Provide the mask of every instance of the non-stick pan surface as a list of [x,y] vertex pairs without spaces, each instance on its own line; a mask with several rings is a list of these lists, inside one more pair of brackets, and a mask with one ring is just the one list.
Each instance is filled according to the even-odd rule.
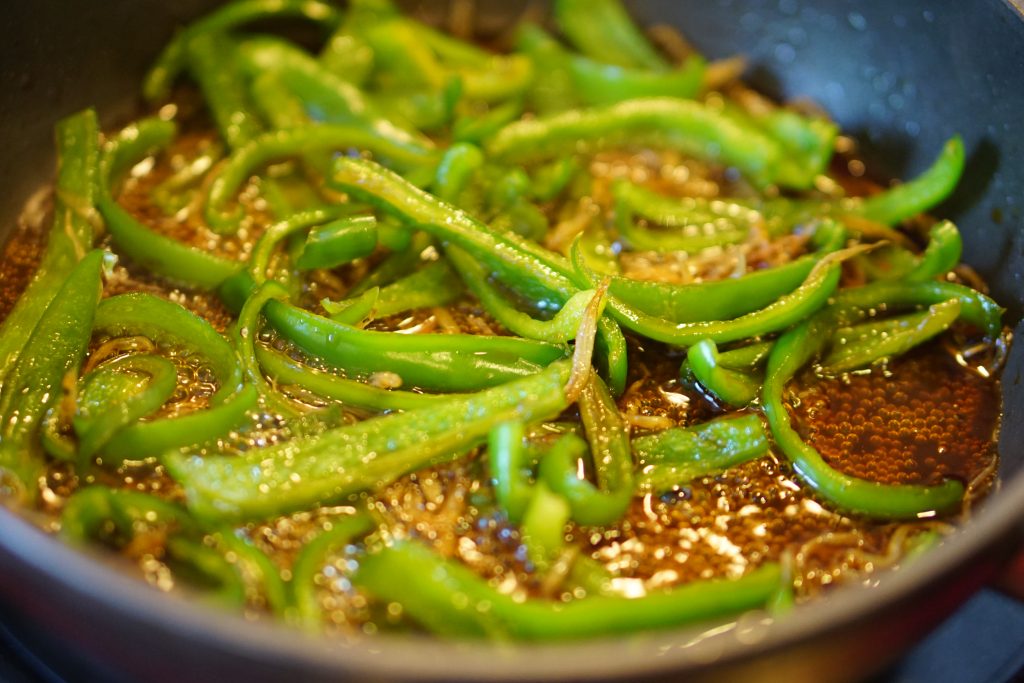
[[[524,648],[387,637],[350,644],[312,640],[273,626],[249,623],[190,602],[170,599],[47,537],[6,512],[0,510],[0,604],[18,633],[31,639],[57,671],[128,680],[364,681],[421,680],[663,680],[761,677],[795,681],[850,680],[873,671],[911,644],[992,576],[1024,533],[1024,344],[1014,348],[1003,377],[1005,413],[1000,441],[1003,485],[960,534],[925,559],[883,579],[878,587],[844,589],[774,625],[747,619],[714,635],[685,630],[606,641]],[[1024,25],[1019,9],[1004,0],[876,2],[785,0],[649,0],[630,4],[640,21],[675,24],[712,58],[741,52],[751,57],[753,82],[769,93],[784,98],[807,96],[822,104],[843,127],[861,141],[869,165],[878,175],[908,176],[922,169],[949,134],[961,132],[970,151],[965,181],[938,214],[955,219],[965,235],[965,258],[991,283],[994,297],[1008,307],[1007,321],[1018,327],[1024,302]],[[36,0],[6,7],[0,38],[0,234],[8,235],[26,198],[53,175],[52,125],[59,117],[85,106],[96,105],[109,126],[125,121],[138,106],[135,97],[143,70],[176,26],[215,3],[198,0],[110,0],[100,3]],[[521,3],[482,2],[481,24],[488,30],[522,10]],[[442,15],[445,3],[420,2],[414,6],[427,15]]]

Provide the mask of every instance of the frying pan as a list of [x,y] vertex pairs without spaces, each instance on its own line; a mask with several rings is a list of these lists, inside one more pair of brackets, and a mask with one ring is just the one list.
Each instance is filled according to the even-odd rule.
[[[11,626],[59,673],[86,680],[336,680],[679,680],[749,680],[752,675],[792,681],[851,680],[876,670],[917,640],[993,576],[1024,537],[1024,344],[1011,350],[1003,379],[1005,411],[1000,440],[1002,485],[960,533],[920,561],[882,578],[878,586],[842,588],[774,625],[750,617],[710,634],[691,629],[573,644],[523,647],[446,643],[411,637],[376,638],[353,643],[322,642],[271,625],[250,623],[190,601],[168,598],[111,569],[104,560],[71,550],[0,509],[0,608]],[[711,58],[742,52],[751,58],[753,83],[779,98],[812,97],[860,142],[869,167],[882,176],[909,176],[921,170],[948,136],[960,131],[970,151],[966,176],[956,194],[936,213],[957,220],[965,236],[965,259],[987,279],[1020,338],[1024,288],[1024,121],[1024,22],[1020,7],[1003,0],[871,2],[800,0],[639,0],[630,6],[641,22],[676,24]],[[0,222],[6,236],[28,195],[53,177],[52,125],[58,118],[87,105],[97,105],[108,126],[126,121],[134,111],[142,71],[176,27],[214,4],[201,0],[109,0],[99,3],[35,0],[7,5],[0,33]],[[481,3],[480,28],[491,32],[520,12],[521,4],[497,1]],[[424,2],[414,8],[427,15],[442,16],[444,4]]]

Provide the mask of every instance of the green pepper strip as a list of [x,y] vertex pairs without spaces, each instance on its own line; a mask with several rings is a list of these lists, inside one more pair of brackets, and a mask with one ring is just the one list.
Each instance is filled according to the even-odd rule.
[[566,497],[550,489],[542,480],[532,487],[532,494],[527,504],[520,526],[521,537],[527,551],[527,556],[538,572],[545,574],[562,553],[566,545],[565,528],[572,514],[571,506]]
[[444,65],[462,81],[464,94],[468,99],[486,102],[496,102],[520,96],[530,86],[534,73],[532,61],[524,56],[514,54],[508,55],[494,54],[471,43],[460,40],[419,22],[414,22],[418,38],[433,49]]
[[[363,294],[375,287],[382,287],[392,283],[399,279],[407,273],[421,266],[428,256],[433,257],[436,253],[432,238],[421,232],[411,232],[408,246],[388,255],[369,274],[354,285],[347,293],[349,298]],[[407,229],[399,228],[408,233]]]
[[452,78],[457,78],[461,83],[462,92],[467,99],[486,102],[496,102],[520,95],[530,84],[533,72],[530,60],[521,55],[498,55],[447,35],[406,17],[396,16],[374,25],[365,32],[365,37],[374,49],[377,63],[391,78],[384,85],[406,87],[426,86],[436,91]]
[[143,335],[157,342],[165,341],[183,346],[190,351],[201,355],[207,360],[220,388],[210,397],[212,408],[176,417],[136,423],[119,431],[100,452],[107,463],[127,459],[140,459],[156,455],[168,449],[204,442],[222,435],[245,420],[247,411],[256,405],[258,391],[250,385],[242,386],[243,373],[233,348],[206,321],[178,305],[148,294],[133,293],[111,297],[101,302],[97,310],[95,325],[95,333],[110,336]]
[[374,288],[352,299],[335,302],[325,299],[320,302],[333,321],[355,325],[369,317],[382,318],[417,309],[444,306],[460,298],[463,291],[462,282],[445,260],[431,261],[425,266],[383,288]]
[[294,385],[321,397],[339,401],[346,405],[379,412],[395,410],[410,410],[438,405],[444,402],[454,395],[425,394],[409,391],[383,389],[357,381],[348,379],[304,365],[284,354],[258,345],[255,351],[256,359],[268,376],[280,385]]
[[780,168],[780,182],[790,187],[806,189],[812,186],[817,176],[825,172],[831,159],[838,130],[836,124],[826,119],[814,117],[805,117],[795,112],[784,109],[777,109],[760,118],[758,122],[766,130],[779,140],[788,153],[784,162]]
[[[167,552],[172,562],[183,562],[219,584],[218,597],[239,605],[245,602],[250,585],[257,588],[274,611],[281,613],[288,607],[288,597],[279,574],[268,557],[252,545],[229,530],[216,531],[207,537],[211,545],[197,539],[202,531],[183,507],[152,495],[129,490],[112,489],[102,486],[90,486],[77,491],[68,498],[61,516],[61,535],[77,543],[83,543],[91,539],[105,540],[121,544],[127,543],[145,527],[166,527],[174,533],[167,541]],[[113,531],[115,538],[107,537]]]
[[1,387],[40,319],[81,257],[93,246],[93,226],[91,214],[96,192],[96,171],[99,142],[98,127],[95,110],[88,109],[61,120],[55,130],[57,149],[57,174],[53,223],[40,264],[28,285],[0,326],[0,385]]
[[244,595],[247,599],[251,590],[260,594],[272,612],[279,615],[287,614],[291,606],[291,600],[279,571],[270,558],[260,550],[249,540],[239,536],[231,528],[213,532],[208,538],[213,544],[213,548],[234,571],[226,576],[228,585],[237,584],[242,586]]
[[[578,477],[577,461],[587,454],[588,443],[573,433],[565,434],[546,452],[539,457],[538,486],[531,484],[524,466],[526,457],[523,443],[524,425],[515,423],[501,424],[490,433],[489,454],[491,471],[499,504],[512,522],[522,521],[524,528],[532,506],[536,505],[551,511],[559,510],[559,504],[551,500],[552,496],[563,498],[568,508],[564,517],[557,515],[552,519],[558,523],[539,535],[549,541],[560,535],[565,522],[571,519],[580,524],[591,526],[612,524],[621,518],[633,495],[632,459],[627,435],[620,419],[615,425],[616,411],[611,420],[605,420],[611,415],[603,403],[596,409],[585,391],[581,399],[581,414],[586,413],[592,452],[598,475],[599,487]],[[542,528],[542,522],[534,517],[532,526]],[[554,543],[542,542],[542,547],[555,548]],[[539,486],[544,486],[543,492],[536,491]],[[545,557],[550,557],[550,553],[540,553]]]
[[239,456],[202,456],[190,453],[169,453],[164,456],[164,463],[185,489],[189,508],[202,518],[249,519],[272,516],[318,503],[327,504],[363,490],[382,486],[407,473],[454,460],[482,442],[495,425],[517,418],[527,421],[552,419],[568,406],[563,387],[569,375],[569,361],[561,361],[536,374],[465,397],[456,398],[423,409],[374,418],[282,444],[250,450]]
[[718,365],[733,370],[742,370],[751,371],[763,367],[774,344],[774,341],[764,341],[749,344],[719,353]]
[[584,54],[596,60],[624,67],[633,67],[665,72],[669,68],[666,60],[662,57],[633,22],[623,6],[618,0],[556,0],[554,8],[556,22],[572,44]]
[[320,301],[321,305],[332,320],[357,327],[363,327],[363,323],[376,316],[376,307],[380,294],[380,287],[372,287],[361,294],[343,300],[335,301],[325,298]]
[[475,145],[463,142],[456,142],[443,155],[437,167],[434,181],[431,188],[434,194],[442,200],[453,204],[462,205],[461,196],[471,181],[474,175],[483,165],[485,160],[482,151]]
[[44,418],[44,422],[39,435],[40,443],[44,452],[56,460],[73,464],[78,464],[78,447],[76,441],[62,427],[60,416],[57,412],[51,409]]
[[[257,108],[273,129],[279,130],[301,128],[313,124],[312,120],[306,111],[305,103],[288,88],[277,71],[265,71],[254,77],[250,89],[252,97]],[[302,160],[309,173],[322,176],[329,170],[331,162],[331,152],[321,150],[302,155]],[[271,205],[273,211],[278,218],[286,218],[290,213],[282,213]],[[315,192],[307,181],[309,193],[315,195]],[[273,179],[264,179],[264,183]]]
[[419,38],[413,22],[402,16],[395,16],[367,27],[363,36],[374,52],[375,77],[386,87],[399,89],[424,88],[439,92],[445,85],[448,76],[431,47]]
[[507,162],[541,161],[562,155],[620,146],[662,147],[677,150],[700,159],[736,167],[756,185],[763,186],[778,180],[778,168],[782,154],[779,144],[755,127],[743,124],[701,103],[673,98],[641,98],[607,106],[582,109],[515,122],[505,127],[486,144],[486,151],[497,160]]
[[459,299],[463,291],[462,283],[457,275],[444,259],[430,263],[418,270],[379,290],[375,311],[377,317],[385,317],[420,308],[427,308],[447,305]]
[[907,249],[896,245],[887,245],[887,249],[879,249],[877,255],[867,256],[859,263],[873,279],[901,279],[906,282],[917,282],[929,280],[947,274],[959,264],[962,253],[962,239],[956,226],[950,221],[942,221],[932,226],[929,232],[929,242],[923,254],[917,256]]
[[532,497],[533,489],[526,467],[526,454],[524,445],[525,425],[522,421],[508,421],[497,425],[489,432],[488,447],[488,459],[493,487],[498,504],[512,523],[520,523]]
[[195,523],[183,507],[152,495],[130,490],[120,490],[96,485],[79,489],[67,499],[61,515],[61,535],[74,542],[81,543],[98,538],[112,531],[121,537],[116,540],[127,543],[140,529],[140,525],[153,526],[172,526],[181,531],[191,533],[197,530]]
[[244,23],[274,17],[302,17],[331,29],[341,23],[341,13],[329,3],[314,0],[238,0],[220,8],[179,32],[164,48],[143,81],[143,96],[150,102],[167,99],[173,82],[186,63],[187,46],[194,38],[206,33],[224,32]]
[[838,127],[828,119],[806,117],[790,110],[779,108],[764,112],[747,111],[727,102],[724,113],[743,125],[753,125],[768,134],[779,143],[785,152],[779,167],[779,183],[795,189],[808,189],[812,187],[817,176],[825,172],[832,155],[835,139],[838,133]]
[[950,221],[941,221],[931,228],[929,234],[930,239],[925,251],[912,271],[906,274],[904,279],[911,282],[929,280],[949,272],[959,264],[962,253],[962,239],[956,226]]
[[308,112],[314,120],[347,125],[361,129],[377,138],[388,141],[397,162],[407,158],[420,159],[434,152],[434,143],[423,135],[404,129],[381,117],[361,90],[330,72],[303,50],[285,41],[265,37],[248,39],[240,45],[239,52],[243,67],[254,77],[268,71],[278,73],[283,83],[304,102]]
[[694,253],[713,247],[721,247],[745,242],[750,236],[750,229],[737,229],[730,226],[728,222],[721,219],[708,223],[683,226],[679,232],[644,228],[634,223],[633,216],[629,210],[618,206],[615,211],[615,226],[623,242],[633,251],[683,252]]
[[173,393],[177,385],[177,370],[171,361],[159,356],[144,354],[134,354],[103,364],[82,378],[77,394],[77,410],[71,421],[79,440],[79,456],[81,465],[86,462],[120,430],[159,409]]
[[314,188],[304,179],[297,174],[278,177],[262,177],[260,184],[260,193],[274,217],[278,220],[284,220],[296,213],[329,208],[333,205],[324,200]]
[[438,131],[450,123],[462,96],[462,81],[452,76],[439,91],[404,91],[398,88],[384,92],[375,92],[372,99],[385,117],[407,127],[422,131]]
[[560,195],[571,182],[581,168],[579,164],[573,157],[568,157],[548,163],[537,169],[531,180],[531,195],[537,200],[543,202],[551,201]]
[[[577,291],[590,288],[580,286],[570,265],[564,258],[513,234],[497,233],[465,213],[420,190],[393,173],[372,162],[352,159],[337,159],[330,181],[331,185],[396,216],[405,223],[464,249],[496,272],[500,280],[522,294],[540,303],[540,308],[557,309]],[[607,380],[617,395],[624,389],[627,369],[625,340],[617,325],[603,315],[599,322],[599,339],[605,356]]]
[[622,269],[618,259],[620,249],[610,241],[607,234],[603,228],[593,226],[584,230],[575,241],[580,251],[573,259],[572,244],[570,250],[570,260],[573,264],[574,269],[578,274],[578,269],[584,265],[594,272],[603,276],[608,275],[617,276],[622,274]]
[[297,268],[304,270],[319,268],[332,268],[369,255],[375,250],[378,242],[377,219],[371,215],[349,217],[310,231],[295,264]]
[[570,70],[577,92],[587,105],[605,105],[638,98],[663,96],[690,99],[696,97],[702,86],[707,61],[699,55],[692,55],[677,69],[670,71],[654,71],[635,69],[599,62],[586,57],[573,55],[569,59]]
[[256,243],[253,249],[248,270],[250,276],[256,284],[262,284],[267,278],[267,272],[272,255],[277,244],[294,233],[337,220],[345,221],[344,216],[352,210],[347,204],[316,209],[292,215],[285,219],[268,227]]
[[872,251],[857,258],[856,263],[868,281],[891,279],[902,279],[920,265],[923,257],[915,254],[910,250],[901,246],[892,243],[882,245]]
[[[791,293],[807,279],[820,255],[807,255],[782,266],[756,271],[739,277],[693,284],[678,285],[649,281],[635,280],[613,275],[608,291],[623,303],[647,315],[658,317],[675,324],[694,323],[715,319],[727,320],[748,314],[769,305],[784,295]],[[577,272],[593,282],[605,276],[597,271],[582,244],[575,242],[570,253]],[[828,249],[838,245],[834,242]]]
[[255,342],[259,331],[260,313],[268,301],[276,299],[288,300],[288,292],[282,285],[274,281],[267,281],[258,286],[244,304],[236,322],[232,327],[231,336],[242,368],[249,383],[255,386],[267,408],[287,417],[293,417],[300,413],[295,405],[282,397],[268,384],[262,374],[255,350]]
[[931,280],[920,282],[899,282],[880,281],[860,287],[841,290],[835,297],[832,307],[839,309],[869,310],[878,306],[897,307],[929,306],[954,299],[958,300],[961,306],[960,319],[978,328],[990,338],[997,338],[1002,330],[1002,308],[990,298],[974,289],[954,283]]
[[524,102],[520,97],[500,104],[494,105],[484,113],[476,114],[464,114],[455,118],[452,124],[451,133],[454,142],[479,144],[492,136],[499,130],[521,116],[524,110]]
[[445,252],[467,286],[480,301],[486,311],[504,327],[518,336],[553,343],[566,343],[574,338],[588,306],[596,291],[592,289],[578,292],[570,297],[552,319],[547,321],[538,320],[516,309],[489,280],[487,269],[468,253],[456,247],[450,246]]
[[950,479],[937,486],[903,485],[886,485],[847,475],[831,467],[814,448],[803,440],[791,425],[791,418],[783,400],[785,386],[807,362],[817,355],[830,338],[834,323],[831,314],[826,313],[812,317],[784,334],[777,340],[769,358],[762,395],[763,408],[776,443],[793,465],[795,472],[820,496],[840,509],[874,518],[889,519],[914,518],[926,512],[947,512],[959,505],[964,491],[962,483]]
[[547,497],[556,494],[564,499],[569,507],[564,520],[557,518],[559,534],[566,521],[572,519],[583,525],[594,526],[614,523],[620,519],[626,506],[620,506],[620,498],[607,495],[585,479],[578,478],[577,462],[587,454],[588,449],[587,442],[574,434],[565,434],[541,457],[538,472],[538,484],[534,489],[543,486]]
[[744,406],[756,399],[760,392],[761,384],[752,374],[730,369],[721,365],[717,347],[711,339],[705,339],[688,348],[687,353],[688,367],[703,387],[721,401],[732,406]]
[[39,455],[38,438],[46,411],[60,399],[62,384],[67,373],[76,371],[87,349],[101,287],[102,251],[92,250],[75,265],[41,316],[28,338],[25,346],[8,372],[0,399],[0,487],[14,490],[16,498],[29,502],[35,500],[37,481],[43,471],[43,463]]
[[732,227],[748,231],[765,219],[760,212],[744,203],[731,201],[724,199],[710,199],[698,197],[669,197],[621,178],[613,183],[612,192],[617,211],[624,209],[661,226],[670,227],[680,227],[727,220]]
[[225,148],[218,140],[201,147],[198,154],[183,167],[158,184],[151,192],[152,201],[167,215],[174,215],[182,209],[188,206],[198,191],[197,186],[210,170],[225,154]]
[[433,165],[433,153],[414,151],[395,143],[393,139],[373,131],[351,126],[322,124],[295,129],[289,129],[265,133],[231,155],[226,163],[216,171],[208,191],[205,215],[211,227],[218,232],[225,233],[236,231],[244,213],[240,206],[229,212],[226,207],[249,176],[258,168],[276,159],[324,150],[343,150],[351,148],[370,151],[401,165]]
[[884,321],[882,325],[872,323],[856,326],[848,331],[838,330],[832,348],[821,363],[822,369],[829,373],[841,373],[867,366],[881,359],[900,355],[947,330],[960,315],[961,305],[958,299],[933,304],[926,312],[908,315],[897,319]]
[[269,301],[264,311],[267,320],[283,336],[311,355],[319,357],[334,367],[357,373],[391,372],[398,375],[406,385],[437,391],[469,391],[491,386],[530,374],[564,355],[563,347],[518,338],[471,335],[407,335],[358,329],[277,301]]
[[[636,248],[659,251],[694,251],[711,246],[722,245],[746,239],[753,229],[764,229],[770,237],[789,232],[798,221],[785,219],[790,212],[758,210],[750,203],[741,200],[709,199],[693,197],[670,198],[624,180],[614,182],[612,189],[615,202],[615,224],[620,233]],[[635,225],[633,219],[637,215],[657,225],[681,230],[648,230]]]
[[[736,211],[755,210],[763,214],[767,230],[773,234],[812,220],[831,217],[840,220],[845,216],[858,216],[882,224],[891,225],[920,214],[945,199],[955,186],[962,172],[964,155],[963,144],[958,136],[947,142],[941,154],[929,168],[917,178],[865,199],[853,198],[825,201],[780,197],[756,203],[736,199],[719,201]],[[635,204],[634,211],[639,213],[653,202],[649,200]],[[635,188],[630,191],[640,194],[643,189]]]
[[580,496],[568,490],[564,492],[573,508],[573,519],[583,525],[602,525],[611,524],[620,520],[634,495],[634,465],[630,446],[628,430],[608,389],[596,374],[592,374],[579,397],[579,411],[589,444],[597,482],[595,495]]
[[527,23],[519,27],[516,34],[516,49],[529,57],[534,63],[535,79],[527,94],[531,108],[543,115],[556,114],[579,106],[579,99],[575,91],[575,84],[569,69],[570,56],[560,43],[538,26]]
[[214,289],[242,268],[242,264],[189,246],[151,230],[137,220],[114,200],[112,186],[117,176],[156,150],[165,147],[176,134],[175,123],[155,118],[147,118],[128,126],[111,139],[104,148],[100,164],[100,188],[97,203],[116,248],[142,267],[171,281],[206,290]]
[[[275,614],[286,615],[291,607],[291,600],[279,571],[270,558],[260,550],[249,540],[239,536],[232,529],[224,529],[208,535],[202,547],[207,548],[206,543],[213,543],[211,550],[217,554],[213,562],[221,564],[223,568],[215,572],[214,577],[222,577],[224,589],[237,592],[240,588],[242,600],[236,599],[237,603],[244,603],[252,593],[256,593],[265,600],[267,607]],[[174,537],[171,542],[185,540]]]
[[245,145],[260,134],[265,126],[253,108],[237,53],[237,45],[230,37],[217,33],[205,33],[190,40],[186,45],[187,61],[191,75],[198,83],[203,94],[203,98],[222,137],[231,149],[237,149]]
[[393,544],[363,558],[353,580],[359,586],[381,601],[400,603],[407,614],[433,633],[449,637],[491,636],[544,642],[631,633],[720,618],[764,606],[778,588],[780,572],[776,564],[766,564],[737,580],[696,581],[674,589],[649,593],[640,599],[596,595],[566,603],[534,599],[522,601],[498,591],[482,578],[463,565],[443,558],[420,544],[406,541]]
[[577,290],[572,279],[573,271],[563,257],[515,235],[495,231],[463,211],[414,186],[400,176],[372,162],[358,159],[338,158],[328,184],[396,217],[405,224],[424,231],[439,239],[455,244],[477,257],[499,273],[508,284],[530,298],[541,301],[540,308],[556,308]]
[[251,94],[255,105],[264,119],[268,121],[272,128],[280,130],[310,125],[311,120],[301,99],[294,95],[284,83],[279,73],[272,71],[266,71],[252,79]]
[[943,201],[954,189],[962,174],[965,162],[965,152],[963,142],[960,136],[955,136],[946,142],[939,156],[929,169],[913,180],[887,190],[864,200],[856,213],[874,221],[888,225],[893,225],[924,212]]
[[246,604],[246,587],[236,567],[219,551],[206,545],[200,540],[176,536],[166,539],[164,561],[176,576],[184,575],[194,580],[205,588],[202,598],[218,605],[233,609],[240,609]]
[[372,72],[374,60],[374,54],[372,48],[364,40],[354,33],[349,25],[343,24],[332,35],[323,47],[319,56],[319,61],[324,68],[338,77],[358,87],[363,85]]
[[[832,252],[816,262],[805,280],[794,290],[761,309],[730,320],[706,320],[683,323],[676,323],[647,314],[620,301],[615,297],[610,297],[608,307],[612,316],[627,328],[654,340],[681,346],[689,346],[707,338],[719,343],[740,340],[781,330],[803,319],[825,305],[839,283],[840,267],[836,261],[844,252]],[[595,284],[599,278],[585,270],[582,274]]]
[[641,466],[639,480],[641,489],[656,492],[674,490],[698,478],[720,472],[734,466],[760,457],[768,451],[767,436],[759,414],[748,413],[739,417],[725,417],[687,428],[673,428],[631,440],[633,451]]
[[292,587],[298,622],[307,631],[318,632],[323,629],[323,610],[318,599],[318,587],[316,577],[324,568],[329,558],[375,528],[372,518],[364,513],[341,519],[331,521],[331,527],[321,532],[311,541],[306,543],[296,558],[292,570]]

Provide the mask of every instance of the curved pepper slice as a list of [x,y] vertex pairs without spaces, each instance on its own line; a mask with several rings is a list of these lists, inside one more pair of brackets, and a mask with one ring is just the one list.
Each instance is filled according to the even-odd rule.
[[383,389],[360,381],[345,378],[307,366],[281,353],[259,345],[255,351],[256,358],[264,372],[279,384],[297,386],[321,397],[339,401],[347,405],[374,411],[408,410],[437,405],[451,398],[453,394],[428,394],[409,391]]
[[636,67],[659,71],[668,70],[667,61],[655,49],[632,20],[619,0],[557,0],[554,4],[555,19],[572,44],[589,57],[611,64],[627,67]]
[[137,220],[115,201],[112,188],[117,176],[148,155],[166,146],[176,134],[175,123],[157,118],[146,118],[128,126],[108,141],[101,154],[97,206],[104,219],[117,251],[126,255],[136,264],[173,282],[207,290],[214,289],[242,268],[242,264],[187,245],[151,230]]
[[760,382],[748,373],[732,369],[722,365],[716,344],[711,339],[705,339],[687,348],[687,365],[700,384],[722,402],[735,406],[744,406],[756,399],[760,392],[761,386]]
[[376,528],[372,518],[364,514],[361,514],[332,521],[329,529],[323,531],[312,540],[305,544],[296,558],[292,568],[292,584],[297,620],[304,629],[314,632],[322,631],[323,625],[323,609],[318,599],[317,590],[316,575],[323,570],[329,556],[341,550]]
[[511,123],[487,142],[486,151],[496,159],[507,162],[543,161],[557,156],[618,146],[647,146],[674,149],[697,158],[736,167],[757,185],[762,186],[778,181],[778,169],[782,153],[778,143],[755,127],[745,125],[695,101],[663,97],[629,100],[608,106],[576,110]]
[[892,225],[926,211],[943,201],[955,188],[963,172],[965,161],[965,151],[962,139],[957,135],[946,142],[937,159],[926,171],[914,179],[868,198],[857,208],[856,213],[872,220],[888,225]]
[[79,459],[85,460],[90,458],[120,430],[159,409],[173,393],[177,383],[177,371],[173,363],[163,357],[147,354],[133,354],[105,363],[82,377],[77,394],[77,408],[72,423],[79,440]]
[[242,68],[238,56],[238,49],[234,40],[225,34],[212,32],[193,37],[184,47],[191,76],[198,83],[207,107],[223,139],[231,149],[237,149],[248,143],[265,129],[258,112],[254,111]]
[[141,533],[151,530],[161,535],[167,535],[165,560],[177,565],[186,564],[216,585],[214,597],[240,607],[255,589],[276,613],[286,613],[290,603],[283,581],[270,559],[252,544],[226,528],[207,534],[182,506],[151,495],[135,491],[113,489],[103,486],[90,486],[78,490],[68,498],[61,515],[61,534],[76,543],[98,540],[121,546],[131,543]]
[[834,322],[830,314],[824,313],[812,317],[786,333],[777,340],[769,357],[762,394],[763,408],[776,443],[793,465],[795,472],[820,496],[842,510],[880,519],[906,519],[930,512],[948,512],[960,504],[964,490],[963,484],[952,479],[935,486],[881,484],[844,474],[828,465],[817,450],[802,439],[791,423],[791,418],[783,400],[785,386],[807,362],[816,356],[828,341]]
[[[845,238],[845,232],[838,223],[826,221],[817,228],[814,239],[823,244],[819,252],[801,257],[789,263],[772,268],[756,271],[738,277],[700,283],[680,285],[631,279],[613,275],[609,287],[610,294],[625,304],[645,314],[678,324],[717,320],[731,320],[766,307],[799,287],[809,276],[814,266],[823,256],[840,248]],[[577,273],[593,283],[605,277],[599,271],[603,264],[593,256],[584,241],[584,236],[575,241],[571,250],[571,258]]]
[[406,613],[433,633],[448,637],[489,637],[542,641],[578,639],[665,628],[732,615],[766,605],[779,588],[782,576],[778,564],[765,564],[736,580],[701,580],[670,589],[651,592],[640,598],[594,595],[564,603],[538,599],[521,600],[500,592],[464,565],[444,558],[422,545],[411,541],[401,541],[363,557],[353,581],[380,601],[400,603]]
[[[688,323],[676,323],[644,313],[619,301],[614,297],[609,298],[608,309],[613,317],[627,328],[654,340],[681,346],[689,346],[707,338],[719,343],[740,340],[784,329],[813,313],[826,304],[838,285],[840,276],[840,265],[826,257],[816,263],[802,284],[794,290],[761,309],[730,320],[697,321]],[[842,255],[841,251],[831,255]]]
[[157,342],[169,342],[201,355],[207,360],[219,387],[210,400],[211,408],[176,417],[136,423],[119,431],[100,451],[105,460],[140,459],[156,455],[168,449],[199,443],[220,436],[244,421],[248,410],[255,406],[258,392],[250,385],[242,385],[243,374],[234,350],[228,342],[205,321],[177,304],[141,292],[116,296],[104,300],[96,310],[95,333],[112,336],[143,335]]
[[356,125],[323,124],[266,133],[234,152],[215,173],[209,187],[205,212],[206,219],[214,230],[223,233],[235,232],[243,216],[240,206],[229,211],[228,205],[247,178],[258,168],[276,159],[324,150],[329,151],[353,149],[368,150],[401,166],[433,166],[437,155],[431,150],[412,149],[395,141],[391,136]]
[[821,369],[827,373],[842,373],[869,365],[880,359],[900,355],[947,330],[960,316],[961,304],[956,298],[929,306],[927,311],[872,323],[866,323],[837,331],[833,338],[832,349],[821,362]]
[[143,95],[150,102],[165,99],[169,94],[173,82],[186,63],[186,48],[193,38],[203,34],[223,32],[245,23],[270,17],[302,17],[331,29],[341,23],[341,13],[329,3],[313,0],[240,0],[224,6],[189,26],[174,37],[164,48],[145,77],[143,84]]
[[272,299],[263,310],[267,320],[284,337],[311,355],[321,358],[335,367],[354,373],[392,372],[401,377],[404,385],[439,391],[470,391],[494,385],[537,372],[539,368],[565,356],[564,348],[540,342],[510,337],[470,335],[408,335],[359,329]]

